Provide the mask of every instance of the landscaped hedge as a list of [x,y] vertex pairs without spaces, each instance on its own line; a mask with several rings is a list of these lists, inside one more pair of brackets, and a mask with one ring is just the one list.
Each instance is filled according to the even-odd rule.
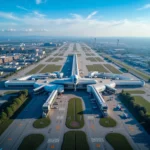
[[1,106],[0,115],[0,124],[1,124],[7,120],[14,115],[14,114],[21,106],[27,99],[28,97],[28,90],[25,90],[18,92],[18,96],[13,97],[12,99],[8,100],[8,102],[4,103],[2,107]]

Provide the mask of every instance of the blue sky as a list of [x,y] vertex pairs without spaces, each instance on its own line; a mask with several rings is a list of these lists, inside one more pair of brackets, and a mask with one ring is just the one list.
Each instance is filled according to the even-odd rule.
[[150,0],[81,0],[44,0],[0,0],[1,4],[0,9],[0,35],[39,35],[62,36],[93,36],[97,37],[102,36],[142,36],[146,37],[150,36],[150,28],[149,30],[150,22]]

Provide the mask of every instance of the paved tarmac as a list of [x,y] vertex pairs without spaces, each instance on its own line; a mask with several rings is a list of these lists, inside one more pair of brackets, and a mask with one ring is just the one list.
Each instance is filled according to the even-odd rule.
[[[129,142],[132,146],[134,150],[150,150],[150,137],[141,126],[135,119],[128,111],[124,106],[123,111],[124,112],[116,111],[116,105],[120,102],[114,94],[112,101],[107,101],[111,96],[105,96],[104,98],[107,102],[109,108],[108,112],[110,116],[117,120],[117,126],[113,128],[107,128],[100,126],[99,121],[101,114],[100,109],[92,109],[93,105],[90,100],[91,99],[86,91],[65,91],[65,92],[60,99],[55,99],[58,103],[58,109],[51,109],[50,112],[51,125],[45,128],[41,129],[35,129],[32,125],[36,118],[40,117],[42,113],[42,106],[45,100],[47,99],[48,95],[42,95],[34,96],[30,103],[26,107],[18,116],[8,128],[0,137],[0,148],[3,148],[3,150],[16,150],[19,146],[25,136],[34,133],[42,133],[45,137],[45,139],[38,149],[41,150],[60,150],[63,140],[63,136],[65,132],[70,131],[65,125],[68,104],[68,100],[73,97],[79,97],[82,99],[84,110],[84,114],[85,126],[80,130],[84,131],[87,135],[88,142],[91,150],[111,150],[113,149],[109,143],[105,139],[106,134],[114,132],[120,133],[126,136]],[[78,57],[79,68],[81,76],[88,76],[88,71],[86,67],[87,64],[92,65],[93,62],[86,60],[85,53],[79,43],[76,44],[77,48],[77,52],[73,51],[73,43],[71,43],[68,48],[65,52],[63,56],[58,56],[64,58],[63,60],[55,63],[56,64],[62,64],[67,63],[68,59],[70,59],[67,54],[77,53],[82,55]],[[67,69],[71,66],[68,62],[67,67],[62,67],[62,71],[65,73],[65,77],[70,75],[69,69],[67,72]],[[129,113],[129,119],[124,119],[121,117],[123,112]],[[52,56],[48,56],[47,58],[39,63],[47,63],[46,60]],[[94,53],[96,57],[100,56],[90,49],[90,53]],[[27,70],[33,70],[34,66]],[[59,52],[61,50],[57,50],[54,54]],[[146,85],[146,89],[148,94],[148,88]],[[22,71],[19,76],[23,75]],[[123,89],[118,89],[119,92]],[[52,61],[48,63],[53,63]]]

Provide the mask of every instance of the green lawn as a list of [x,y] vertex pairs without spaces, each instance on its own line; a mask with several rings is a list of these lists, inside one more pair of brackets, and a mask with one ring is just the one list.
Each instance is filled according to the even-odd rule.
[[148,113],[150,116],[150,102],[149,102],[142,97],[140,96],[134,96],[135,102],[136,103],[141,105],[145,107],[147,111],[147,115]]
[[50,118],[48,117],[44,118],[40,118],[34,121],[33,126],[35,128],[44,128],[50,125]]
[[52,58],[47,59],[46,62],[50,62],[55,58],[50,57]]
[[91,71],[95,71],[108,73],[108,70],[105,69],[103,65],[97,64],[93,64],[95,65],[86,65],[87,68],[89,72]]
[[114,119],[110,117],[105,117],[107,118],[100,118],[100,121],[99,122],[101,126],[106,127],[114,127],[118,124],[117,123]]
[[8,91],[4,92],[4,95],[11,94],[18,94],[19,91]]
[[[127,107],[130,112],[136,119],[145,129],[148,133],[150,133],[150,129],[148,123],[147,124],[144,120],[143,122],[143,118],[140,117],[138,113],[137,115],[137,111],[136,113],[135,110],[130,106],[128,106],[128,105],[125,100],[124,100],[120,98],[121,102]],[[150,103],[142,97],[140,96],[133,96],[135,100],[135,103],[145,107],[147,111],[147,113],[145,114],[150,115]]]
[[145,94],[145,91],[141,90],[132,90],[128,91],[130,90],[125,90],[126,93],[135,94]]
[[[69,100],[68,107],[67,115],[66,120],[66,126],[69,128],[74,129],[78,129],[83,127],[84,125],[84,121],[83,110],[82,103],[81,99],[77,98],[73,98]],[[75,125],[71,124],[74,122],[77,124]]]
[[18,149],[19,150],[35,150],[41,145],[44,140],[44,136],[41,134],[31,134],[27,136],[23,139],[23,140]]
[[92,62],[97,62],[97,60],[93,57],[87,57],[86,60],[88,60]]
[[109,64],[104,64],[105,67],[109,69],[112,73],[119,74],[121,74],[121,72],[117,69],[111,65]]
[[60,71],[61,67],[62,66],[58,65],[48,64],[50,65],[46,65],[41,72],[42,73],[52,72],[56,71]]
[[107,137],[105,137],[108,142],[114,149],[115,150],[133,150],[131,146],[127,140],[126,137],[121,134],[117,133],[110,133],[105,136]]
[[89,150],[89,146],[87,140],[86,134],[82,131],[68,131],[70,132],[66,132],[64,135],[63,143],[62,146],[62,150]]
[[42,64],[39,64],[39,65],[27,73],[28,74],[35,74],[36,73],[46,65]]
[[99,57],[94,57],[96,58],[98,62],[103,62],[103,60]]
[[103,55],[104,57],[112,61],[117,64],[130,71],[133,72],[141,77],[146,80],[149,80],[150,78],[150,76],[138,70],[137,70],[134,68],[130,66],[115,59],[107,55]]
[[63,60],[63,58],[57,57],[53,59],[52,62],[57,62],[61,60]]
[[9,119],[5,121],[1,124],[0,125],[0,135],[2,135],[2,134],[9,126],[14,120],[22,110],[26,107],[29,102],[30,102],[31,98],[29,98],[25,101],[24,102],[18,109],[11,118],[7,118]]

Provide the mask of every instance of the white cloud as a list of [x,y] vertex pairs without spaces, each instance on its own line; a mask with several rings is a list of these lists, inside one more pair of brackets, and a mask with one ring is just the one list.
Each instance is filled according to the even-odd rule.
[[150,9],[150,4],[147,4],[137,9],[138,10]]
[[42,3],[46,3],[47,0],[36,0],[36,3],[37,5]]
[[[4,30],[2,31],[12,32],[12,35],[14,32],[18,32],[17,36],[18,35],[25,35],[26,33],[30,34],[39,35],[47,35],[62,36],[66,35],[71,36],[149,36],[150,34],[150,21],[148,20],[144,21],[123,19],[121,20],[107,20],[98,19],[98,17],[94,17],[94,20],[92,17],[98,12],[92,13],[86,17],[81,16],[83,15],[77,14],[71,14],[71,17],[59,18],[54,19],[50,18],[47,16],[36,11],[35,11],[31,13],[28,13],[19,17],[10,13],[6,13],[0,12],[0,17],[6,18],[7,20],[10,19],[4,23],[0,23],[0,28]],[[1,32],[1,34],[3,33],[4,34],[6,32]],[[13,19],[13,25],[12,23],[11,25],[12,21]]]
[[95,11],[93,12],[87,16],[87,19],[90,19],[99,12]]
[[28,11],[29,11],[29,10],[21,6],[17,5],[16,7],[23,10]]
[[2,12],[0,10],[0,18],[3,18],[15,20],[19,20],[19,18],[14,15],[12,14],[14,13],[10,13]]
[[32,11],[34,12],[32,13],[38,17],[43,17],[47,15],[42,14],[37,11]]

